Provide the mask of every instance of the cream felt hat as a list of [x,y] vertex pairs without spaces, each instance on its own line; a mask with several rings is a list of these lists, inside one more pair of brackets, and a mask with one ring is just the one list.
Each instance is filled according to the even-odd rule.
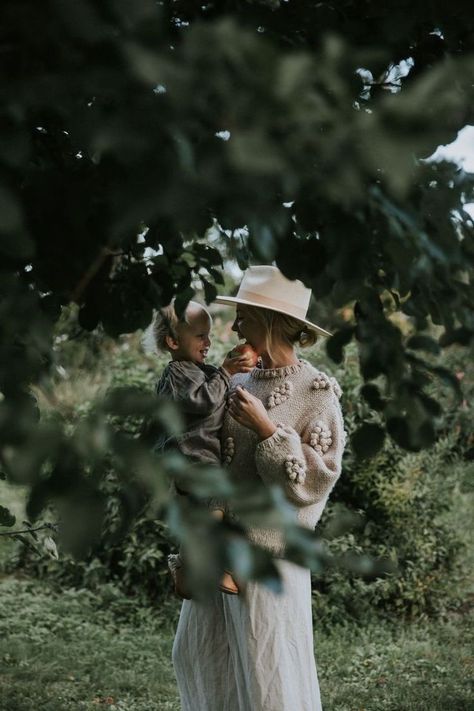
[[238,292],[235,297],[219,296],[215,299],[215,303],[226,304],[241,304],[265,308],[291,316],[322,335],[331,336],[329,332],[306,319],[307,312],[311,296],[311,290],[298,280],[288,280],[276,266],[261,265],[263,266],[250,266],[244,273]]

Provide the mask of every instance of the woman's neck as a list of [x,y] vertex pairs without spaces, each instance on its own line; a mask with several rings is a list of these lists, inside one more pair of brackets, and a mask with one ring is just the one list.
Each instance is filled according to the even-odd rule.
[[271,356],[265,352],[261,354],[262,366],[265,369],[275,369],[291,365],[296,365],[299,361],[294,349],[291,345],[290,347],[282,347],[277,351],[272,353]]

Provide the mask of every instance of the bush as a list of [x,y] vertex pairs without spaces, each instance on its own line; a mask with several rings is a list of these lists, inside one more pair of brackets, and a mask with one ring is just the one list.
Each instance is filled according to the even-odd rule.
[[[435,614],[453,602],[452,585],[461,548],[457,535],[446,522],[443,515],[453,504],[452,494],[457,482],[463,478],[473,451],[469,406],[466,402],[460,407],[447,390],[443,397],[447,406],[439,422],[440,436],[435,446],[419,453],[408,453],[388,441],[375,459],[362,462],[355,459],[349,447],[344,455],[343,474],[331,497],[319,529],[333,552],[345,555],[347,568],[332,568],[314,579],[314,606],[320,623],[346,620],[348,616],[365,619],[375,613],[403,615],[413,617]],[[124,539],[120,540],[121,507],[125,504],[112,470],[104,481],[108,496],[108,513],[101,544],[85,562],[76,562],[66,556],[59,561],[39,561],[25,550],[16,563],[41,576],[45,575],[61,584],[73,584],[96,589],[109,581],[124,591],[151,600],[171,594],[166,567],[166,555],[176,546],[169,540],[164,522],[148,518],[144,510]],[[166,359],[137,355],[138,336],[110,345],[90,369],[88,376],[93,379],[99,373],[107,386],[135,385],[149,391]],[[343,389],[343,407],[349,435],[368,417],[377,422],[377,414],[371,413],[360,394],[361,385],[354,346],[349,346],[343,367],[335,367],[320,348],[303,356],[337,377]],[[351,569],[351,555],[361,553],[384,558],[396,564],[399,573],[360,578]],[[464,373],[469,369],[453,347],[445,356],[444,365]],[[351,530],[335,535],[343,518],[341,510],[357,521]],[[215,361],[219,363],[228,347],[225,338],[216,337]],[[81,391],[74,395],[82,409]],[[471,383],[470,373],[466,372],[464,382]],[[137,434],[132,422],[129,433]],[[469,390],[466,394],[469,403],[471,399]]]
[[[459,574],[462,548],[458,530],[453,530],[445,514],[452,508],[458,484],[466,488],[465,480],[472,452],[472,413],[470,409],[473,380],[465,358],[460,359],[459,350],[452,349],[444,355],[444,365],[456,372],[465,374],[466,400],[462,403],[457,402],[448,389],[442,395],[445,408],[439,423],[439,438],[432,448],[416,453],[404,451],[387,439],[380,453],[371,460],[356,460],[349,446],[344,455],[343,474],[334,491],[319,526],[323,537],[328,537],[344,518],[357,522],[351,530],[328,540],[330,550],[345,557],[349,564],[347,569],[332,568],[314,579],[314,609],[319,622],[343,622],[349,616],[365,620],[376,612],[414,617],[436,614],[455,602],[455,577]],[[342,405],[349,435],[356,430],[362,420],[372,416],[360,394],[361,383],[357,373],[353,348],[349,348],[343,368],[335,370],[322,354],[313,361],[321,367],[327,367],[339,380],[343,389]],[[377,576],[372,574],[365,578],[351,572],[351,554],[365,554],[390,561],[398,568],[396,573]]]
[[314,591],[316,615],[329,621],[340,621],[348,615],[359,618],[367,618],[375,611],[413,617],[436,614],[453,602],[453,580],[461,547],[458,535],[443,519],[443,514],[451,507],[457,472],[455,467],[456,456],[453,452],[455,436],[441,438],[431,450],[415,454],[402,452],[389,443],[379,455],[365,464],[348,461],[341,484],[336,490],[321,522],[322,532],[330,529],[331,519],[335,517],[342,503],[347,510],[359,513],[359,521],[355,529],[329,541],[329,548],[335,553],[344,554],[351,553],[366,554],[391,561],[397,569],[396,573],[365,579],[345,570],[331,570],[315,581]]

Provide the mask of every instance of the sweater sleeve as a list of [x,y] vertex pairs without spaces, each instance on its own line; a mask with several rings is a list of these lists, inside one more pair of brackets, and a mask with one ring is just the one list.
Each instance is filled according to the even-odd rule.
[[319,415],[313,416],[314,408],[309,412],[307,422],[300,434],[294,429],[284,424],[278,424],[274,434],[257,445],[256,452],[256,465],[259,476],[268,485],[278,485],[282,487],[288,500],[296,506],[300,507],[314,504],[326,499],[340,474],[345,435],[343,427],[342,415],[337,397],[334,393],[330,393],[330,399],[323,411],[319,410]]
[[191,363],[183,361],[175,361],[169,365],[166,387],[166,394],[170,395],[181,407],[184,412],[195,415],[205,415],[210,413],[226,398],[230,385],[230,376],[221,368],[213,368],[207,367],[205,371]]

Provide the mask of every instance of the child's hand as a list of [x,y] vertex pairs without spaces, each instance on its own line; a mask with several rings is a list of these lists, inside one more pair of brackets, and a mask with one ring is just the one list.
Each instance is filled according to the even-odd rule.
[[261,400],[250,393],[241,386],[237,386],[230,396],[228,402],[229,412],[234,419],[240,424],[256,432],[261,440],[266,439],[272,435],[277,429],[275,425],[269,418],[264,405]]
[[238,373],[243,373],[250,372],[254,366],[252,357],[247,354],[239,355],[232,357],[229,353],[226,357],[221,367],[225,370],[231,375]]

